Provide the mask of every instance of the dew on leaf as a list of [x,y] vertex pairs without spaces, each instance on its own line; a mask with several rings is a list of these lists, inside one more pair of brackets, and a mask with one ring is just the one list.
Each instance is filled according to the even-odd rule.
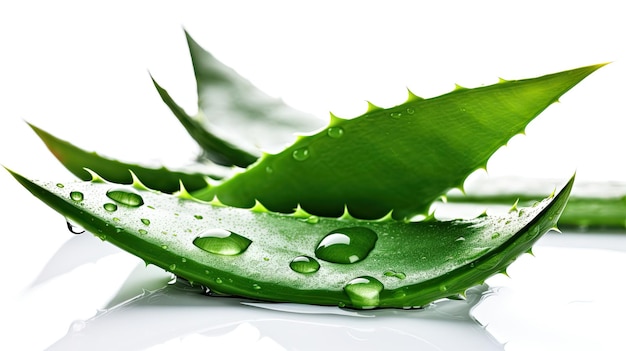
[[408,114],[414,114],[415,110],[412,108],[407,108],[406,111]]
[[103,206],[106,211],[111,212],[115,212],[117,209],[117,205],[113,203],[105,203]]
[[300,161],[304,161],[309,158],[310,154],[309,149],[306,147],[302,147],[304,148],[297,149],[293,151],[292,156],[295,160]]
[[81,234],[85,232],[85,229],[73,223],[69,220],[66,219],[66,224],[69,231],[74,234]]
[[83,200],[84,198],[83,194],[80,192],[76,191],[72,191],[71,193],[70,191],[70,198],[74,201],[79,202]]
[[127,189],[118,189],[112,189],[106,192],[106,196],[118,203],[132,207],[138,207],[144,204],[143,198],[137,193],[133,191]]
[[307,274],[316,272],[320,269],[320,264],[313,258],[308,256],[302,255],[304,256],[299,256],[293,259],[290,263],[290,268],[294,271],[298,273]]
[[148,232],[144,229],[140,229],[138,230],[139,234],[144,235],[146,235]]
[[64,188],[64,185],[62,183],[58,183],[55,185],[59,188]]
[[216,254],[229,256],[241,254],[245,251],[252,242],[252,241],[245,237],[225,229],[213,228],[214,229],[209,229],[203,232],[193,240],[193,244],[199,248],[205,251]]
[[257,284],[253,284],[252,287],[254,290],[260,290],[261,288],[262,287]]
[[168,266],[170,272],[172,272],[176,270],[176,264],[171,264],[170,266],[169,264],[169,268]]
[[149,219],[143,218],[142,217],[141,222],[145,225],[150,225],[150,223],[151,223]]
[[336,139],[340,138],[344,135],[344,131],[343,128],[339,127],[329,127],[327,131],[328,136],[329,136]]
[[351,302],[354,307],[364,309],[371,309],[379,306],[380,300],[380,294],[384,288],[383,284],[375,278],[367,276],[363,276],[354,279],[350,281],[345,285],[344,290],[350,299]]
[[394,277],[399,279],[402,280],[406,278],[406,274],[402,272],[400,272],[390,271],[392,270],[384,272],[384,276],[390,277]]
[[345,264],[354,263],[363,260],[370,252],[373,249],[378,238],[376,233],[371,229],[363,227],[349,227],[347,228],[342,228],[332,231],[328,234],[320,241],[315,250],[316,257],[325,261],[336,263],[341,263]]
[[402,115],[402,113],[400,112],[394,112],[390,113],[391,118],[395,119],[399,119]]
[[203,219],[203,216],[201,215],[194,215],[194,218],[199,220]]

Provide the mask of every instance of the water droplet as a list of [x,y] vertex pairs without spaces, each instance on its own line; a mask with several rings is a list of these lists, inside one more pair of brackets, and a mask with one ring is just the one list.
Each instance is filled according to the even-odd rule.
[[140,229],[138,230],[139,234],[144,235],[146,235],[148,233],[147,230],[143,229]]
[[106,211],[111,212],[115,212],[117,209],[117,205],[116,205],[112,203],[105,203],[104,206],[103,206]]
[[70,329],[69,327],[70,332],[79,332],[86,328],[86,322],[83,320],[74,320],[70,325]]
[[112,189],[107,191],[106,195],[111,199],[119,203],[132,207],[138,207],[144,204],[143,198],[137,193],[133,191],[126,189]]
[[406,111],[408,114],[414,114],[415,110],[412,108],[407,108]]
[[387,270],[384,274],[385,276],[390,277],[394,277],[399,279],[402,280],[406,278],[406,274],[402,272],[388,271]]
[[162,249],[167,250],[168,248],[168,246],[164,244],[162,244],[161,247]]
[[292,155],[295,160],[299,161],[303,161],[309,158],[310,154],[309,149],[306,147],[302,147],[304,148],[297,149],[293,151]]
[[390,115],[391,118],[395,119],[399,119],[402,115],[402,113],[400,112],[392,112]]
[[149,219],[142,218],[141,221],[144,225],[150,225],[150,223],[151,223]]
[[77,191],[72,191],[70,194],[70,198],[75,201],[79,202],[83,200],[84,197],[82,193]]
[[223,283],[222,279],[218,277],[218,278],[215,279],[215,281],[217,284],[221,284]]
[[59,188],[64,188],[64,185],[62,183],[58,183],[55,185]]
[[67,227],[70,232],[74,234],[81,234],[85,232],[85,229],[73,223],[69,220],[66,219],[66,221]]
[[257,284],[253,284],[252,287],[254,290],[259,290],[262,288]]
[[266,169],[266,173],[270,174],[273,173],[273,168],[270,166],[266,166],[265,171]]
[[344,131],[343,128],[339,127],[329,127],[327,131],[328,136],[329,136],[336,139],[340,138],[344,135]]
[[304,220],[306,223],[313,224],[317,224],[319,221],[320,220],[318,216],[313,215],[311,216],[310,216]]
[[299,273],[306,274],[317,272],[320,268],[320,264],[314,258],[307,256],[299,256],[295,258],[290,262],[290,268],[294,271]]
[[169,265],[169,271],[172,272],[176,270],[176,264],[173,264]]
[[462,242],[466,240],[466,239],[462,236],[458,238],[454,241],[458,242]]
[[369,309],[377,307],[380,302],[380,294],[384,287],[382,283],[373,277],[365,276],[356,278],[348,282],[344,288],[344,290],[350,299],[353,307],[364,309]]
[[501,234],[497,232],[495,233],[491,236],[491,239],[495,239],[499,238]]
[[199,220],[203,219],[203,216],[199,215],[194,215],[194,218]]
[[244,252],[252,242],[252,241],[247,238],[240,235],[224,229],[210,229],[205,231],[195,238],[193,242],[194,245],[201,249],[211,253],[230,256],[240,254]]
[[373,248],[378,238],[376,233],[371,229],[363,227],[349,227],[335,230],[326,235],[319,243],[315,251],[316,257],[329,262],[338,263],[354,263],[363,260]]

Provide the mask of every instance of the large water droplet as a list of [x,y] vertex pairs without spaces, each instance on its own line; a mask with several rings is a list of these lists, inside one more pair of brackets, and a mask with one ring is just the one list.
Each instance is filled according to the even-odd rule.
[[70,220],[66,219],[66,221],[67,227],[70,232],[74,234],[81,234],[85,232],[85,229],[71,222]]
[[252,241],[247,238],[240,235],[224,229],[209,229],[200,234],[199,236],[194,239],[193,244],[199,248],[208,252],[221,255],[226,255],[228,256],[241,254],[245,251],[252,242]]
[[111,199],[121,204],[133,207],[138,207],[144,204],[143,198],[137,193],[133,191],[126,189],[112,189],[107,191],[106,195]]
[[103,206],[106,211],[111,212],[115,212],[117,209],[117,205],[116,205],[112,203],[105,203]]
[[306,274],[317,272],[320,268],[320,264],[314,258],[307,256],[299,256],[295,258],[290,262],[290,268],[294,271],[299,273]]
[[371,229],[363,227],[349,227],[335,230],[326,235],[319,243],[315,251],[316,257],[329,262],[346,264],[353,263],[363,260],[369,253],[373,249],[378,238],[376,233]]
[[329,136],[336,139],[340,138],[343,136],[344,132],[343,128],[339,127],[329,127],[327,131],[328,136]]
[[378,307],[380,302],[380,294],[384,287],[382,283],[373,277],[365,276],[356,278],[350,281],[345,285],[344,290],[352,302],[353,307],[367,309]]
[[304,148],[297,149],[293,151],[292,155],[295,160],[299,161],[303,161],[309,158],[310,154],[309,149],[306,147],[302,147]]
[[72,191],[70,194],[70,198],[74,201],[79,202],[83,200],[84,198],[83,194],[80,192],[76,191]]

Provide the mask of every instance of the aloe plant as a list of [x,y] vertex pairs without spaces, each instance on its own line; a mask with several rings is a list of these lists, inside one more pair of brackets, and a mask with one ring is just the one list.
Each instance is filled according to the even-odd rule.
[[[31,126],[58,159],[83,181],[69,184],[35,181],[10,171],[21,184],[72,223],[117,246],[183,278],[206,287],[214,295],[234,295],[266,300],[366,308],[422,306],[440,298],[462,295],[465,290],[504,270],[515,258],[529,250],[539,237],[554,227],[566,204],[573,184],[573,177],[558,194],[524,208],[513,207],[507,215],[448,221],[435,220],[428,211],[433,202],[453,188],[460,188],[469,174],[485,165],[490,156],[553,102],[602,65],[589,66],[526,80],[501,80],[498,84],[474,89],[460,88],[436,98],[422,99],[410,92],[406,103],[384,110],[370,103],[366,113],[350,120],[331,115],[330,123],[316,132],[300,136],[281,152],[270,154],[260,151],[272,141],[286,142],[294,131],[306,132],[317,126],[312,118],[266,95],[211,56],[187,35],[198,88],[199,108],[195,117],[186,113],[153,78],[157,92],[203,150],[198,162],[209,163],[215,172],[207,174],[151,168],[112,160],[83,150],[40,129]],[[413,220],[418,214],[426,218],[420,222]]]

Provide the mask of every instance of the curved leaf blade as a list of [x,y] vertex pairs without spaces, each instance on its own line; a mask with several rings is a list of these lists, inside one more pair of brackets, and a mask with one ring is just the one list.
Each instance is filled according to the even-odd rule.
[[[358,308],[422,306],[438,299],[462,293],[470,287],[481,283],[490,276],[503,271],[517,257],[527,251],[540,236],[554,227],[567,201],[573,182],[573,177],[558,195],[533,207],[521,209],[501,217],[480,217],[475,219],[439,222],[355,221],[320,217],[313,221],[294,216],[209,205],[192,200],[125,187],[125,191],[134,192],[141,196],[143,205],[126,206],[119,203],[115,212],[106,211],[102,205],[112,201],[105,193],[113,187],[119,190],[121,186],[100,182],[66,183],[62,188],[55,184],[32,181],[12,172],[15,178],[32,193],[61,214],[103,239],[151,263],[193,282],[208,287],[213,293],[234,295],[263,300],[344,306]],[[319,270],[305,275],[290,269],[290,261],[301,255],[316,257],[316,248],[329,232],[346,227],[366,228],[376,233],[375,247],[361,260],[350,264],[334,263],[318,258]],[[232,231],[249,240],[249,246],[240,254],[227,256],[206,251],[195,245],[194,240],[208,230]],[[71,192],[79,192],[83,195],[79,202]]]
[[161,98],[170,109],[187,131],[192,138],[197,142],[204,152],[204,156],[217,164],[225,166],[236,166],[244,168],[253,163],[257,160],[258,156],[237,147],[211,133],[208,128],[204,128],[200,123],[190,116],[179,106],[173,101],[168,92],[164,89],[153,79],[152,80]]
[[[192,191],[202,189],[207,186],[206,175],[198,173],[173,171],[169,170],[164,167],[158,168],[150,168],[118,161],[103,157],[94,152],[88,152],[77,147],[72,144],[53,135],[33,125],[29,124],[55,157],[72,173],[82,180],[91,180],[91,174],[85,169],[89,169],[97,173],[103,178],[109,181],[122,184],[129,184],[133,182],[131,170],[147,187],[169,193],[179,191],[181,182],[187,190]],[[219,176],[212,176],[219,179]]]
[[235,175],[219,185],[193,194],[202,199],[212,199],[215,195],[224,204],[239,207],[252,207],[257,200],[271,211],[288,213],[298,206],[312,214],[331,217],[340,216],[346,207],[351,215],[358,218],[371,219],[379,218],[393,211],[393,218],[402,219],[426,213],[433,202],[452,188],[461,187],[467,176],[477,169],[484,168],[489,157],[512,137],[523,131],[528,123],[563,94],[602,65],[594,65],[531,79],[501,82],[494,85],[472,89],[459,89],[444,95],[429,99],[410,98],[404,104],[388,109],[371,109],[362,116],[349,120],[333,117],[328,127],[311,136],[302,137],[281,153],[265,156],[244,172]]

